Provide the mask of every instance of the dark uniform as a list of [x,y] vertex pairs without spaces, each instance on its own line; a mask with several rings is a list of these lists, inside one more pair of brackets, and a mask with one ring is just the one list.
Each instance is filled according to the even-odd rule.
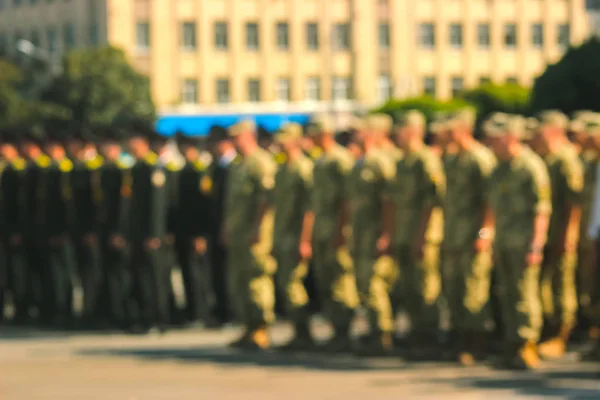
[[[169,202],[167,176],[165,168],[158,164],[158,156],[150,151],[143,160],[138,160],[132,168],[131,205],[128,232],[128,237],[131,247],[131,259],[135,293],[138,301],[141,323],[148,327],[156,324],[162,327],[169,321],[169,299],[171,267],[166,259],[164,243],[164,239],[167,233],[167,217]],[[158,248],[151,248],[148,244],[148,240],[159,240]]]

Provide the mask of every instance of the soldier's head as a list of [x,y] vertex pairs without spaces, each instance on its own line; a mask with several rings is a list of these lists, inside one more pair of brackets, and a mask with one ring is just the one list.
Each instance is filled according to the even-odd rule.
[[449,140],[459,145],[473,138],[473,133],[476,121],[476,110],[472,108],[465,108],[452,113],[449,117],[446,124]]
[[131,153],[135,158],[139,160],[144,158],[151,151],[149,134],[142,129],[135,129],[130,132],[128,142],[128,146]]
[[218,158],[222,156],[233,149],[233,144],[228,134],[226,129],[220,126],[214,125],[210,127],[208,135],[208,146],[211,152],[214,157]]
[[364,120],[364,130],[368,137],[366,139],[367,141],[371,139],[375,142],[376,145],[382,145],[387,139],[390,135],[392,130],[393,125],[393,121],[392,117],[386,114],[380,113],[376,113],[367,116]]
[[157,154],[160,154],[167,150],[168,138],[165,136],[159,133],[155,130],[151,129],[149,133],[150,146],[151,150]]
[[539,123],[539,126],[537,130],[536,140],[539,140],[541,148],[545,151],[555,151],[556,145],[566,140],[566,131],[569,126],[569,120],[567,116],[561,112],[556,110],[550,110],[541,112],[536,116]]
[[46,139],[46,153],[54,160],[60,161],[66,157],[66,148],[65,143],[66,139],[64,133],[58,130],[54,130],[47,133]]
[[114,130],[107,130],[101,134],[100,150],[103,156],[107,159],[111,161],[115,161],[121,156],[122,152],[122,148],[119,136]]
[[198,159],[199,153],[199,145],[198,141],[194,138],[186,135],[183,132],[179,131],[174,134],[174,138],[178,148],[179,152],[189,161],[194,161]]
[[591,149],[596,151],[600,151],[600,115],[596,115],[596,117],[587,121],[585,127],[585,133],[586,139],[583,147],[586,149]]
[[400,114],[396,121],[396,137],[398,145],[402,148],[408,148],[414,143],[419,142],[423,142],[426,129],[426,120],[424,114],[417,110],[410,110]]
[[75,159],[83,158],[85,143],[84,136],[82,128],[72,128],[68,130],[67,135],[65,146],[66,151],[70,158]]
[[315,145],[325,150],[335,143],[335,129],[333,121],[329,116],[323,114],[313,116],[309,122],[307,128],[307,133],[313,140]]
[[43,153],[42,152],[43,134],[38,132],[26,131],[20,131],[19,134],[21,141],[21,151],[24,156],[29,159],[33,160]]
[[515,155],[516,151],[521,145],[521,141],[524,137],[526,124],[524,116],[512,115],[503,114],[497,115],[492,118],[484,122],[483,129],[490,146],[498,159],[505,160],[510,159]]
[[243,155],[252,152],[258,146],[257,137],[257,128],[255,122],[246,118],[229,128],[229,135],[232,139],[234,145],[239,152]]
[[440,147],[444,152],[449,143],[450,139],[448,124],[448,122],[451,116],[449,112],[436,112],[433,116],[432,120],[428,127],[430,135],[430,142],[431,146],[436,146]]
[[275,133],[274,138],[275,142],[279,145],[282,151],[289,156],[289,155],[293,153],[297,153],[301,151],[300,142],[302,139],[302,126],[298,124],[294,123],[286,123],[281,126],[279,130]]
[[13,131],[8,130],[0,132],[0,155],[5,159],[9,161],[13,160],[19,156],[18,146],[17,145],[17,138]]

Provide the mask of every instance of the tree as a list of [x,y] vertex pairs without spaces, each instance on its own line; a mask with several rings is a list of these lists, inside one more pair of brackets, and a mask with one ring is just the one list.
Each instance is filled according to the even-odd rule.
[[382,112],[393,116],[404,111],[415,109],[421,111],[430,121],[434,113],[442,111],[453,111],[472,105],[465,101],[460,99],[456,99],[446,102],[437,100],[431,97],[424,96],[422,97],[414,98],[403,100],[391,100],[382,106],[372,111],[375,112]]
[[543,74],[535,80],[531,98],[531,110],[537,112],[546,109],[557,109],[569,114],[581,109],[600,111],[600,61],[600,42],[598,38],[593,38],[578,47],[570,48],[560,61],[555,64],[549,65]]
[[44,100],[61,106],[71,111],[71,119],[76,123],[78,128],[122,128],[133,121],[153,123],[156,117],[155,107],[151,98],[149,80],[144,76],[135,71],[129,64],[123,51],[110,47],[98,48],[98,49],[75,51],[68,54],[63,63],[63,73],[57,76],[43,96]]
[[472,104],[477,110],[479,120],[483,120],[493,112],[501,112],[526,115],[529,113],[529,106],[530,90],[516,84],[506,84],[502,85],[490,84],[486,84],[464,93],[461,97],[466,101]]

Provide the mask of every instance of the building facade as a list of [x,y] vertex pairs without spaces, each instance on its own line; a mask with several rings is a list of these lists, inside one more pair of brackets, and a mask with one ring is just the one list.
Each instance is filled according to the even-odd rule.
[[446,100],[462,90],[486,81],[531,84],[547,63],[557,61],[570,44],[578,44],[587,38],[589,26],[585,0],[0,0],[0,43],[9,48],[20,37],[55,53],[71,48],[109,43],[125,50],[136,67],[151,78],[154,99],[161,109],[191,110],[269,104],[275,107],[303,107],[308,109],[328,104],[373,106],[391,97],[402,98],[427,94]]

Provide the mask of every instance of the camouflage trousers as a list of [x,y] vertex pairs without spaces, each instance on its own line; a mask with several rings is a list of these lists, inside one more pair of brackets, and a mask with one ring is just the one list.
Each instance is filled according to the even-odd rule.
[[399,275],[397,282],[392,290],[391,296],[396,308],[399,304],[409,315],[413,331],[417,333],[434,333],[438,331],[439,325],[439,306],[438,302],[441,290],[441,281],[439,263],[439,245],[429,243],[424,246],[423,254],[419,255],[415,253],[411,246],[405,245],[398,246],[396,250],[396,259],[398,263]]
[[275,318],[274,308],[275,302],[275,296],[273,280],[272,276],[276,269],[276,262],[271,256],[270,243],[262,241],[252,246],[244,245],[236,245],[230,246],[227,259],[227,278],[229,298],[235,317],[248,328],[254,329],[262,325],[272,323]]
[[550,247],[546,249],[542,266],[540,283],[541,287],[541,295],[544,319],[552,326],[563,326],[572,327],[576,324],[577,313],[576,274],[577,256],[577,252],[567,252],[560,254],[556,248]]
[[597,271],[597,266],[595,262],[595,243],[588,240],[580,240],[578,251],[577,282],[578,303],[583,317],[590,319],[594,316],[593,308],[598,305],[598,298],[600,286],[598,283],[600,276]]
[[379,332],[392,332],[394,323],[393,313],[390,298],[390,293],[392,286],[398,278],[397,263],[389,256],[378,257],[371,255],[358,252],[354,254],[357,287],[361,302],[366,310],[371,330]]
[[335,249],[330,241],[316,241],[313,246],[313,259],[315,271],[316,284],[324,314],[332,324],[336,332],[347,333],[353,318],[355,309],[359,304],[359,298],[357,290],[352,260],[346,247]]
[[[309,301],[309,297],[304,285],[304,280],[308,273],[308,261],[300,261],[298,253],[298,245],[293,246],[279,246],[274,249],[274,255],[277,262],[277,272],[275,282],[278,291],[284,295],[284,308],[291,321],[297,324],[306,323],[310,315],[307,309]],[[292,243],[297,245],[297,240]]]
[[442,269],[443,281],[442,286],[444,295],[447,301],[453,328],[463,332],[469,331],[476,332],[485,332],[486,323],[491,320],[491,311],[489,302],[492,264],[492,251],[478,252],[471,246],[463,249],[445,249],[442,253]]
[[494,258],[498,281],[499,299],[505,331],[504,336],[506,341],[510,343],[521,343],[525,341],[538,342],[543,321],[539,292],[540,265],[527,265],[526,258],[529,249],[525,248],[494,248]]

